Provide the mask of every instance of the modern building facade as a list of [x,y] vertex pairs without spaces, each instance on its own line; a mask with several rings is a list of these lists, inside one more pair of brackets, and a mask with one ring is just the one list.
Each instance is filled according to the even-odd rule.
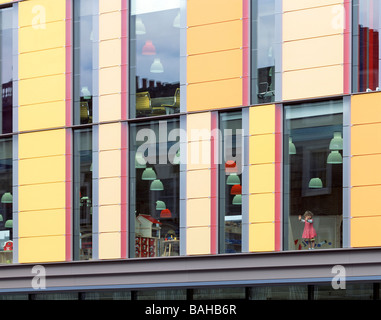
[[[203,299],[220,298],[255,299],[328,299],[353,298],[378,299],[380,294],[381,267],[380,154],[381,112],[379,35],[381,8],[377,0],[154,0],[0,0],[0,83],[2,87],[0,134],[0,242],[0,299]],[[307,236],[303,229],[310,224],[300,218],[310,210],[316,235]],[[340,274],[347,288],[335,288],[331,282]]]

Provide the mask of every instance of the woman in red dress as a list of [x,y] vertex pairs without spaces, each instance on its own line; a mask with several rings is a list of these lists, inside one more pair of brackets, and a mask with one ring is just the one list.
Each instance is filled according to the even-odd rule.
[[304,230],[302,236],[302,238],[306,240],[308,242],[309,250],[314,249],[315,238],[317,234],[313,226],[313,221],[312,216],[313,218],[313,214],[311,211],[307,211],[304,213],[304,217],[303,219],[301,215],[299,215],[299,219],[300,221],[305,223]]

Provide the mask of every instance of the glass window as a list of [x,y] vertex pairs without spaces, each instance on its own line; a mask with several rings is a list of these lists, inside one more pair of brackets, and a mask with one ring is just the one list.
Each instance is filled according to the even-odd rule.
[[343,111],[342,100],[285,106],[284,139],[284,244],[285,250],[298,250],[326,248],[337,248],[342,247],[342,219],[343,203],[342,199],[343,177]]
[[251,60],[252,68],[252,103],[257,104],[271,102],[275,101],[275,71],[276,29],[275,0],[252,0],[252,38],[251,42],[252,48]]
[[74,189],[73,200],[74,207],[73,214],[73,260],[87,260],[92,258],[92,130],[88,128],[74,131],[74,149],[73,184]]
[[13,45],[12,14],[13,16],[12,8],[5,8],[0,10],[0,79],[0,83],[2,91],[2,99],[0,99],[0,133],[12,133],[12,117],[13,95],[13,70],[12,66],[13,56]]
[[98,1],[90,0],[75,0],[73,9],[74,25],[73,35],[74,51],[73,61],[74,61],[74,89],[73,93],[74,109],[74,113],[73,118],[74,124],[81,124],[92,123],[93,111],[93,97],[94,93],[93,82],[94,75],[93,74],[93,42],[95,42],[93,28],[93,11]]
[[130,118],[179,113],[180,107],[180,0],[131,0],[130,33]]
[[249,300],[308,300],[308,289],[307,285],[275,285],[273,286],[257,286],[249,288]]
[[331,284],[325,285],[324,284],[320,285],[314,285],[314,299],[317,300],[372,300],[374,292],[373,291],[373,283],[346,283],[345,289],[334,289]]
[[222,141],[222,150],[221,154],[223,161],[220,162],[219,169],[219,248],[220,253],[232,253],[241,252],[242,230],[242,176],[242,113],[240,112],[220,113],[220,126]]
[[1,199],[0,208],[0,263],[12,263],[13,259],[13,219],[12,210],[13,206],[12,185],[12,138],[4,138],[0,140],[0,195]]
[[180,239],[179,230],[179,149],[179,123],[177,119],[165,121],[132,124],[130,132],[130,208],[130,255],[134,257],[150,257],[179,255],[179,243]]

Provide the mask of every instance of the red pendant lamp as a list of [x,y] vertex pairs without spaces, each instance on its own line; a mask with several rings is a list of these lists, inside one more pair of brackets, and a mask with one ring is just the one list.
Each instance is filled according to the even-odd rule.
[[160,214],[160,218],[170,218],[172,217],[171,212],[169,209],[166,209],[162,210]]
[[225,169],[226,173],[236,173],[237,171],[237,169],[236,162],[232,160],[227,160],[229,161],[226,161],[225,165]]
[[231,195],[237,195],[242,194],[242,189],[241,185],[236,184],[238,185],[233,185],[231,189]]
[[145,44],[142,49],[142,54],[145,55],[154,55],[156,54],[156,50],[154,45],[153,44],[151,40],[147,40]]

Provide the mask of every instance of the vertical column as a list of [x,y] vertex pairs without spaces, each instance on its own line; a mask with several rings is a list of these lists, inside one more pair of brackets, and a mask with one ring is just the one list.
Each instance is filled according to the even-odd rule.
[[280,235],[278,236],[280,219],[279,215],[280,211],[279,197],[280,193],[280,174],[279,170],[281,165],[278,152],[280,135],[276,128],[277,108],[275,105],[265,105],[250,108],[249,153],[249,251],[270,251],[279,250]]
[[[65,240],[66,228],[65,216],[66,202],[66,138],[65,129],[54,129],[65,126],[65,98],[66,92],[65,74],[66,58],[65,54],[66,0],[51,1],[43,0],[32,0],[19,3],[19,114],[18,127],[20,134],[18,138],[18,221],[19,225],[18,236],[18,262],[35,262],[62,261],[66,259],[66,244]],[[50,61],[55,63],[46,63]]]
[[206,113],[188,114],[187,119],[187,138],[188,142],[187,147],[186,189],[186,252],[188,255],[201,254],[210,254],[212,247],[211,226],[212,222],[211,181],[211,148],[212,144],[211,139],[211,112]]

